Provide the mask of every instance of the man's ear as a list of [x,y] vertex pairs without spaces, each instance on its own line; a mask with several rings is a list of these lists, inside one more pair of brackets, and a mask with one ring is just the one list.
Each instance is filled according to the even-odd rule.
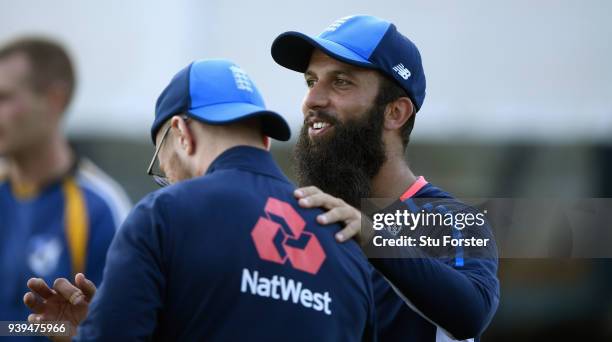
[[176,115],[171,118],[171,125],[172,129],[176,132],[178,139],[179,147],[185,151],[187,155],[194,155],[196,148],[196,143],[195,136],[191,130],[185,119],[180,116]]
[[270,151],[271,145],[271,138],[265,135],[263,137],[263,143],[266,150]]
[[49,106],[52,110],[54,114],[61,115],[67,108],[69,102],[68,87],[64,82],[56,81],[49,85],[44,94],[46,100]]
[[384,128],[388,130],[396,130],[401,128],[410,118],[414,113],[414,107],[410,98],[406,97],[401,97],[387,105],[384,115]]

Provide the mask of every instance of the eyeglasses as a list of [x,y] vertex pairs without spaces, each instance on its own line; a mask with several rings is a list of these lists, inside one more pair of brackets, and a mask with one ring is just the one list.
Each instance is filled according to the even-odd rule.
[[171,128],[170,124],[165,130],[163,134],[159,144],[156,149],[151,161],[147,170],[147,174],[152,177],[156,184],[162,187],[168,186],[170,184],[168,178],[159,171],[153,169],[156,163],[158,154],[168,133]]
[[[165,175],[159,170],[154,170],[154,166],[156,165],[156,161],[158,161],[158,154],[162,147],[166,137],[171,129],[172,125],[168,125],[163,134],[157,147],[147,170],[147,174],[152,177],[155,183],[161,187],[164,187],[170,185],[170,182],[166,175]],[[189,118],[185,115],[180,116],[188,123]]]

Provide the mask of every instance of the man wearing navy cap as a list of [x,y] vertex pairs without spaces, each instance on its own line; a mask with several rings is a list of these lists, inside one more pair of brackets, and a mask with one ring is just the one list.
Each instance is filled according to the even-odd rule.
[[[109,250],[103,283],[89,308],[95,289],[80,273],[75,279],[76,288],[65,279],[57,279],[52,290],[41,280],[32,279],[27,283],[31,290],[23,299],[34,312],[29,321],[68,320],[76,327],[88,313],[87,320],[78,327],[78,338],[85,340],[252,341],[357,341],[374,339],[374,305],[370,277],[371,269],[356,243],[337,244],[331,230],[316,223],[315,218],[322,211],[300,208],[293,196],[294,187],[276,166],[266,147],[266,136],[280,140],[289,140],[290,128],[280,115],[266,109],[257,88],[242,69],[227,60],[203,60],[194,62],[176,74],[158,99],[151,136],[157,148],[148,171],[160,185],[175,184],[146,196],[129,215]],[[153,168],[157,158],[161,174]]]
[[[420,54],[416,46],[389,22],[372,16],[357,15],[339,19],[316,37],[297,32],[286,32],[277,37],[272,46],[272,56],[279,65],[304,74],[308,90],[303,103],[304,124],[295,151],[298,180],[302,187],[294,192],[302,207],[324,207],[330,211],[316,218],[322,224],[341,222],[347,226],[335,236],[341,242],[356,236],[366,250],[371,247],[371,237],[361,233],[361,214],[355,207],[359,208],[361,199],[370,197],[398,199],[389,208],[408,208],[412,212],[428,212],[440,214],[470,212],[474,211],[410,170],[405,153],[416,115],[424,102],[426,85]],[[497,254],[494,243],[474,257],[464,255],[465,249],[453,248],[445,258],[434,258],[414,249],[402,248],[389,249],[394,258],[370,259],[376,270],[373,277],[377,316],[378,338],[383,341],[442,341],[478,339],[494,315],[499,301],[499,283],[497,277]],[[493,241],[489,227],[485,226],[478,233]],[[477,232],[452,228],[453,234],[468,235]],[[390,235],[391,231],[382,230],[378,235]]]

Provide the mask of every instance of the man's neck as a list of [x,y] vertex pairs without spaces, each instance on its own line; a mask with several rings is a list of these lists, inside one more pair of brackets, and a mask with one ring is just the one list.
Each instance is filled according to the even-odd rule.
[[399,198],[418,178],[413,174],[403,156],[395,156],[387,159],[377,174],[373,177],[371,187],[371,197],[382,198]]
[[69,171],[72,165],[74,157],[70,148],[65,138],[60,133],[48,140],[32,146],[25,150],[14,155],[9,158],[9,169],[8,173],[11,183],[20,186],[25,186],[37,189],[43,187]]
[[191,176],[195,177],[199,176],[204,175],[213,162],[218,157],[224,152],[234,147],[239,146],[249,146],[259,148],[265,150],[265,146],[261,143],[257,143],[252,141],[245,140],[241,141],[236,141],[228,140],[220,143],[213,148],[208,151],[209,153],[200,155],[196,162],[195,173]]

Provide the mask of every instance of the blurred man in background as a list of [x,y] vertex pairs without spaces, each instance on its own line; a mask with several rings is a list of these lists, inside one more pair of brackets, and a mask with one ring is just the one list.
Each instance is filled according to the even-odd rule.
[[27,320],[28,310],[23,307],[22,298],[27,278],[38,277],[50,280],[86,271],[93,283],[100,284],[107,249],[118,227],[129,210],[129,200],[120,187],[90,161],[75,155],[61,129],[61,123],[76,87],[74,67],[65,50],[58,44],[42,38],[24,38],[0,47],[0,156],[4,163],[0,177],[0,251],[0,321]]

